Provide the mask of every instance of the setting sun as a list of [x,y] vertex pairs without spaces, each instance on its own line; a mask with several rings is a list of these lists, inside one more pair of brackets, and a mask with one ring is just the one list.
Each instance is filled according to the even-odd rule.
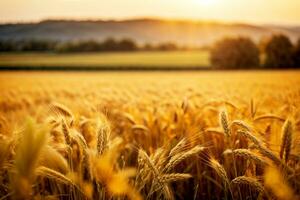
[[210,6],[214,5],[218,3],[218,0],[194,0],[199,4],[205,6]]

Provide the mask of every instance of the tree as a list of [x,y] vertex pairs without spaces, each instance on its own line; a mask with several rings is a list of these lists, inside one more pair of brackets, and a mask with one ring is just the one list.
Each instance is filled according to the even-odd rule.
[[144,44],[144,46],[142,48],[142,50],[147,51],[151,51],[155,50],[155,48],[152,44],[148,43]]
[[294,65],[295,68],[300,68],[300,39],[299,39],[294,49],[293,57]]
[[250,68],[259,66],[259,49],[251,39],[243,37],[238,38],[226,38],[221,40],[217,42],[211,50],[211,61],[212,65],[216,68],[225,69],[239,69]]
[[118,44],[116,40],[112,38],[109,38],[107,39],[101,43],[102,49],[104,51],[117,51],[118,47]]
[[163,43],[158,45],[157,48],[159,51],[169,51],[178,50],[178,49],[177,45],[171,42],[166,42],[168,43]]
[[11,41],[0,40],[0,52],[3,52],[16,51],[16,45]]
[[266,45],[265,50],[265,61],[264,66],[268,68],[289,68],[293,66],[293,46],[289,38],[283,35],[274,35]]
[[133,40],[129,39],[124,39],[120,41],[118,45],[118,50],[121,51],[134,51],[138,49],[137,45],[136,44]]

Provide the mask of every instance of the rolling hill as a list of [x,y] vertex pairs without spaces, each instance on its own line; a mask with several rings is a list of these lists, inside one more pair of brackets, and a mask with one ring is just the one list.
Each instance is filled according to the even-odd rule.
[[228,36],[248,36],[256,41],[276,33],[283,33],[290,37],[295,42],[300,36],[300,27],[294,26],[289,27],[285,26],[272,26],[268,25],[264,26],[245,24],[232,23],[232,24],[225,23],[198,21],[169,20],[153,19],[131,19],[133,20],[114,21],[110,20],[106,21],[101,20],[95,21],[83,21],[61,20],[47,20],[36,23],[0,24],[0,39],[5,40],[38,39],[42,39],[63,41],[86,40],[103,40],[110,37],[118,39],[121,38],[130,38],[141,44],[148,43],[174,42],[180,45],[199,46],[208,45],[220,38]]

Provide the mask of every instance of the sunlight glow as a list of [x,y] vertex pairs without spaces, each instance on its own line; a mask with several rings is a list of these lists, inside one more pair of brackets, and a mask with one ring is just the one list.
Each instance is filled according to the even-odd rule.
[[45,19],[107,19],[124,19],[142,17],[174,18],[178,19],[213,20],[220,21],[271,24],[290,24],[299,25],[300,14],[299,10],[300,6],[300,0],[286,0],[282,4],[283,0],[142,0],[110,0],[108,1],[102,0],[14,0],[0,0],[0,22],[10,22],[37,21]]
[[214,5],[218,3],[218,0],[195,0],[197,3],[203,6],[210,6]]

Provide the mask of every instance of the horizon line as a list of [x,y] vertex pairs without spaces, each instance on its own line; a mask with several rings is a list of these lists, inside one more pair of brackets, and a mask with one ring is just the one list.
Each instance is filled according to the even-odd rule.
[[98,21],[107,22],[123,22],[127,21],[148,20],[153,20],[171,22],[186,22],[197,23],[202,22],[200,23],[219,24],[223,24],[234,25],[238,24],[243,25],[270,26],[293,26],[295,27],[300,26],[300,23],[271,23],[273,22],[268,23],[264,23],[252,22],[244,20],[245,21],[230,20],[208,19],[199,18],[199,19],[194,18],[174,17],[149,16],[136,16],[134,17],[114,17],[116,18],[110,17],[84,17],[80,18],[76,17],[47,17],[35,20],[23,20],[25,21],[20,20],[4,21],[0,21],[0,25],[21,24],[36,24],[41,23],[47,21],[63,21],[86,22],[100,22]]

